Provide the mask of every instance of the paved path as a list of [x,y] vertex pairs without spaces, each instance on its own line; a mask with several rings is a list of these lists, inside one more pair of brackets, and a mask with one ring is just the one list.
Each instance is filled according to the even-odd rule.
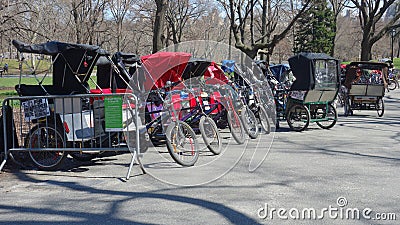
[[[387,94],[385,98],[386,110],[384,118],[378,118],[375,111],[355,111],[352,117],[340,117],[336,126],[330,130],[322,130],[313,123],[307,131],[299,133],[289,131],[286,124],[282,123],[283,129],[275,133],[275,139],[267,158],[259,169],[252,173],[248,173],[248,164],[253,151],[246,151],[241,160],[230,172],[215,181],[208,184],[192,187],[168,185],[148,175],[142,175],[138,167],[134,167],[130,180],[124,180],[130,158],[128,154],[100,158],[91,163],[69,168],[65,171],[49,172],[26,170],[16,170],[9,167],[5,173],[0,174],[0,223],[30,224],[34,221],[39,224],[216,224],[400,224],[400,132],[400,91],[396,90]],[[396,213],[397,221],[384,221],[361,219],[345,219],[346,210],[365,210],[367,216],[375,217],[379,213]],[[289,218],[315,208],[317,216],[325,215],[322,220],[296,219]],[[229,145],[229,152],[240,152],[244,146]],[[277,212],[280,207],[287,210],[281,217],[288,216],[288,220],[280,219]],[[266,210],[274,216],[262,219]],[[146,164],[149,171],[158,165]],[[249,143],[249,149],[253,148],[254,140]],[[331,215],[324,208],[330,209]],[[369,208],[373,212],[368,214]]]

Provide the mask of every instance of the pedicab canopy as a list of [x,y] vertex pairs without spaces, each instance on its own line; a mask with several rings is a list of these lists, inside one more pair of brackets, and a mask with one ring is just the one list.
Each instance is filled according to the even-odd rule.
[[[29,45],[17,40],[13,40],[12,43],[20,53],[31,53],[48,55],[52,57],[53,65],[53,85],[46,87],[48,94],[60,94],[83,93],[88,93],[87,82],[96,63],[100,56],[107,56],[109,52],[97,46],[82,44],[76,44],[53,41],[45,43]],[[26,93],[29,95],[34,95],[34,93]]]
[[359,84],[363,84],[370,85],[368,84],[376,85],[380,85],[387,86],[388,76],[388,70],[390,66],[389,64],[380,62],[362,61],[358,61],[356,62],[352,62],[346,65],[346,69],[344,85],[349,89],[351,89],[352,84],[356,83]]
[[182,75],[191,57],[191,54],[182,52],[159,52],[154,54],[143,56],[141,57],[141,61],[142,65],[145,70],[146,78],[145,85],[144,83],[145,90],[152,90],[164,87],[168,81],[175,83],[182,81]]
[[339,60],[332,57],[323,53],[300,53],[288,59],[290,67],[295,78],[296,78],[291,87],[291,90],[295,90],[304,91],[316,89],[318,90],[331,89],[337,89],[339,84]]

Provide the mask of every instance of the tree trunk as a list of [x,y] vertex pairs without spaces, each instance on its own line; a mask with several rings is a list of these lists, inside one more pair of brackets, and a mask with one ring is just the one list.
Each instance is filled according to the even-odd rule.
[[168,5],[168,0],[155,0],[156,4],[157,7],[153,30],[153,53],[155,53],[163,48],[163,35],[165,16]]
[[372,50],[372,46],[366,38],[364,38],[361,44],[361,53],[360,60],[363,61],[368,61],[372,59],[371,50]]

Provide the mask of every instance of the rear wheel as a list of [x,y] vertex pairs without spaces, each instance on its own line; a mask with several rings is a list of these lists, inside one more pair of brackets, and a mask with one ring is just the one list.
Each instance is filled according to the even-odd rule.
[[308,108],[303,105],[295,104],[290,109],[287,116],[287,122],[289,126],[292,130],[297,131],[299,132],[304,130],[308,127],[310,120],[310,113],[308,109]]
[[376,101],[376,106],[377,112],[379,117],[382,117],[384,113],[384,103],[383,98],[378,98],[377,103]]
[[242,144],[244,143],[246,138],[245,135],[245,131],[243,127],[243,125],[237,113],[233,110],[229,111],[227,111],[227,117],[228,123],[232,136],[234,139],[238,144]]
[[66,157],[66,153],[63,151],[49,151],[45,148],[63,148],[65,145],[65,139],[63,133],[60,129],[55,128],[52,124],[39,124],[30,130],[25,141],[25,147],[29,149],[29,155],[32,161],[39,169],[46,170],[53,170],[58,169]]
[[207,147],[210,151],[216,155],[220,154],[222,150],[222,140],[216,124],[212,118],[208,116],[202,116],[199,123],[199,128],[203,139]]
[[258,126],[258,121],[255,115],[252,110],[248,107],[243,107],[240,116],[242,120],[244,128],[246,132],[252,140],[257,138],[259,133]]
[[327,109],[324,110],[326,110],[323,115],[323,119],[327,119],[324,121],[316,121],[317,125],[324,129],[329,129],[333,127],[336,124],[337,120],[337,112],[334,106],[330,104],[329,104]]
[[174,161],[183,166],[193,166],[198,159],[199,155],[199,149],[195,133],[191,127],[187,123],[180,121],[176,121],[169,124],[166,130],[167,147],[170,154]]

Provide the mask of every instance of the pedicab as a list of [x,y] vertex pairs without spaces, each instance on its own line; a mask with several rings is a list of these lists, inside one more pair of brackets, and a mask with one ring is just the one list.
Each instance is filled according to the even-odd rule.
[[336,124],[337,118],[337,112],[332,103],[336,97],[338,92],[340,83],[339,78],[339,60],[322,53],[299,53],[288,60],[295,79],[289,91],[285,106],[285,118],[290,128],[295,131],[302,131],[306,129],[310,122],[316,122],[318,126],[324,129],[332,128]]
[[379,117],[382,117],[384,113],[384,101],[383,99],[387,86],[389,65],[386,63],[365,61],[361,62],[352,62],[346,66],[346,69],[344,85],[347,89],[345,97],[344,112],[345,116],[353,115],[354,110],[376,110]]
[[[127,97],[121,94],[112,93],[111,86],[100,87],[92,77],[92,73],[97,65],[97,73],[101,75],[105,60],[112,63],[109,53],[97,46],[80,44],[63,43],[54,41],[41,44],[30,45],[14,40],[13,44],[21,54],[27,53],[48,56],[51,63],[50,69],[44,74],[33,74],[39,84],[34,85],[22,83],[21,75],[19,84],[15,87],[19,97],[7,99],[2,104],[12,107],[17,102],[16,110],[11,117],[20,123],[16,127],[18,140],[14,140],[11,149],[17,153],[11,154],[25,161],[29,159],[33,165],[39,169],[52,170],[60,167],[68,154],[79,160],[88,160],[101,151],[120,151],[129,152],[130,147],[135,148],[135,155],[139,149],[139,135],[144,143],[145,133],[139,134],[142,126],[138,117],[136,96],[132,95]],[[90,84],[97,89],[96,93],[91,92]],[[46,79],[51,79],[51,84],[43,84]],[[104,95],[96,94],[100,92]]]

